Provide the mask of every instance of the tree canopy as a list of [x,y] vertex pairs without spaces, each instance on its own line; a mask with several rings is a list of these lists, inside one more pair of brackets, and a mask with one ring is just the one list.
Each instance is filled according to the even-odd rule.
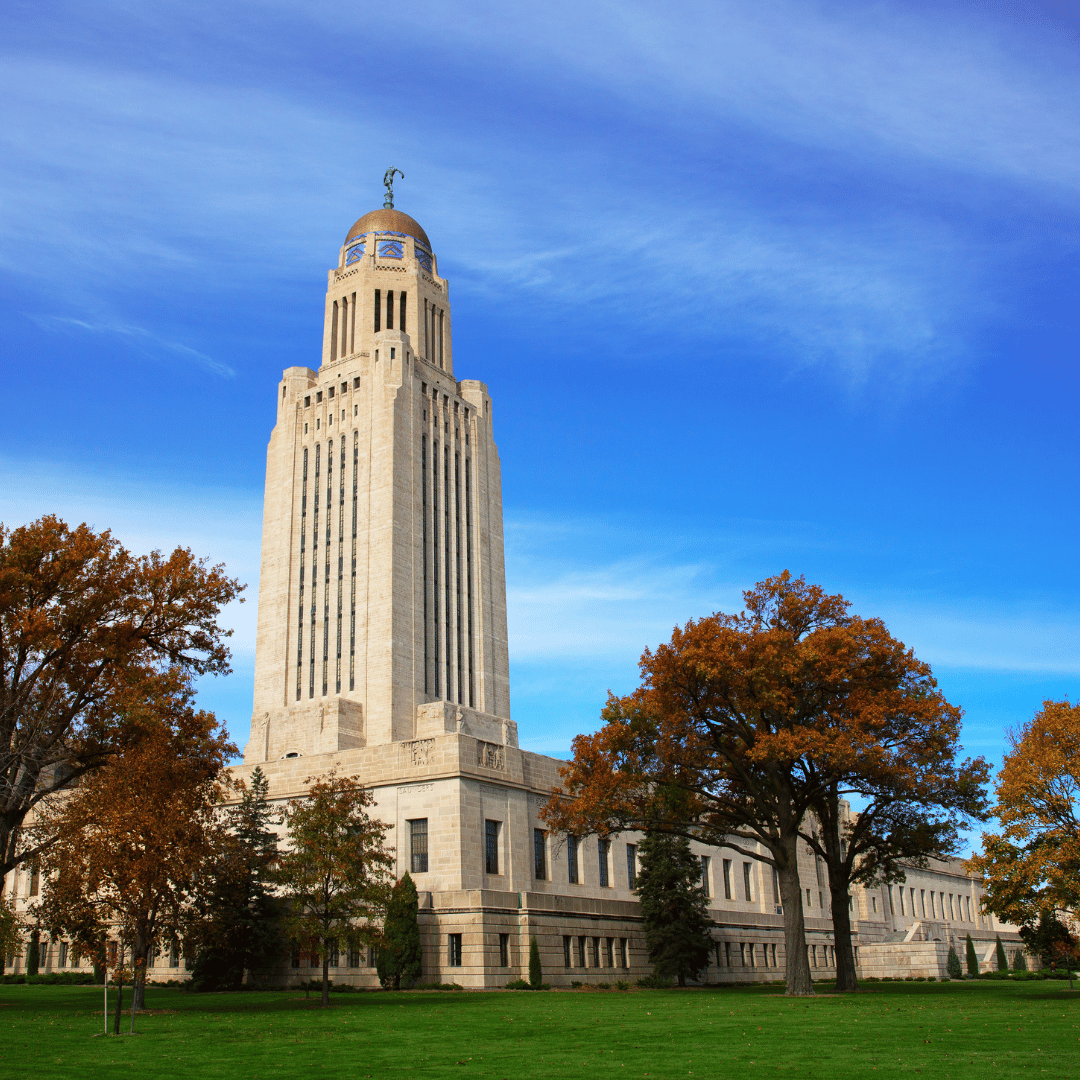
[[284,819],[289,831],[289,848],[280,855],[278,879],[288,906],[285,921],[287,935],[320,958],[322,970],[322,1005],[329,1006],[329,959],[331,950],[344,945],[377,944],[391,891],[394,858],[384,845],[388,826],[366,813],[374,799],[355,777],[342,777],[332,770],[326,776],[305,779],[307,797],[291,801]]
[[1007,732],[1009,747],[995,782],[996,803],[992,811],[1002,825],[1001,832],[983,833],[983,853],[970,859],[969,867],[986,878],[985,907],[1011,923],[1035,927],[1043,919],[1080,910],[1080,707],[1067,701],[1046,701],[1037,715],[1019,730]]
[[847,601],[785,571],[744,593],[745,611],[736,615],[717,613],[675,629],[670,642],[642,655],[640,688],[626,697],[609,696],[600,731],[574,739],[574,757],[561,771],[566,792],[554,792],[544,813],[551,827],[570,832],[609,832],[652,825],[756,858],[776,869],[785,923],[787,993],[813,993],[807,958],[797,844],[807,815],[834,791],[858,790],[856,780],[888,777],[901,789],[914,774],[905,752],[942,721],[957,721],[960,713],[943,699],[927,667],[889,633],[882,621],[849,615]]
[[229,673],[228,632],[217,622],[222,606],[237,598],[243,586],[181,547],[165,558],[158,552],[133,557],[108,531],[96,532],[84,523],[73,529],[52,515],[23,527],[10,529],[0,524],[0,882],[9,869],[43,851],[53,838],[38,832],[34,844],[20,843],[23,822],[31,809],[41,800],[109,760],[139,734],[129,723],[139,703],[174,691],[177,674]]

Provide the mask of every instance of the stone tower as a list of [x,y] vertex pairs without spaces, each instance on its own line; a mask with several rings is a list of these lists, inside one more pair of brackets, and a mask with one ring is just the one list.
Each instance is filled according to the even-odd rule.
[[286,368],[277,390],[277,419],[268,445],[252,729],[244,764],[371,746],[460,730],[494,743],[516,745],[516,730],[510,719],[500,465],[493,437],[491,401],[484,383],[454,378],[449,292],[425,232],[412,217],[386,207],[366,214],[351,227],[328,279],[321,365]]

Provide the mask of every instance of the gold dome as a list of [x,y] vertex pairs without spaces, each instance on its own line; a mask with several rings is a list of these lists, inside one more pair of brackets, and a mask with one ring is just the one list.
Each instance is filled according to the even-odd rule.
[[346,245],[357,236],[374,231],[404,233],[419,240],[430,249],[431,244],[424,230],[413,218],[395,209],[380,208],[364,215],[356,221],[349,231],[345,240]]

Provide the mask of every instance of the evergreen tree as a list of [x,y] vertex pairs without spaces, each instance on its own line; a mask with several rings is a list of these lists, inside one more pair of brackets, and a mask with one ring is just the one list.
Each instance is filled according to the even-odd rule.
[[975,948],[970,933],[966,937],[966,963],[968,976],[975,977],[979,974],[979,964]]
[[676,977],[680,986],[685,986],[687,978],[696,978],[708,965],[712,945],[709,928],[713,925],[707,914],[707,904],[701,881],[701,862],[691,851],[689,841],[684,837],[652,831],[646,833],[639,847],[640,869],[637,887],[646,934],[648,953],[656,975],[662,978]]
[[1013,972],[1026,972],[1028,968],[1023,948],[1019,948],[1014,957],[1012,968]]
[[1009,969],[1007,956],[1002,942],[1000,936],[996,936],[996,943],[995,954],[997,970],[1007,972]]
[[410,988],[421,974],[421,945],[418,918],[418,894],[410,875],[407,871],[403,878],[397,882],[392,891],[384,923],[383,933],[377,960],[377,974],[383,986],[390,989]]
[[275,819],[267,799],[268,782],[260,768],[256,767],[239,803],[230,809],[229,826],[221,851],[208,878],[208,886],[199,905],[197,943],[191,978],[193,989],[205,991],[240,988],[246,970],[256,972],[278,960],[284,946],[280,923],[280,902],[272,895],[272,874],[277,855],[275,833],[269,828]]
[[529,983],[531,988],[537,990],[542,989],[542,971],[537,939],[533,936],[530,941],[529,964]]
[[961,963],[954,947],[950,946],[947,961],[947,972],[950,978],[955,979],[961,979],[963,973]]
[[40,933],[38,929],[35,929],[31,932],[29,949],[27,954],[26,973],[29,976],[36,976],[39,971],[40,947]]

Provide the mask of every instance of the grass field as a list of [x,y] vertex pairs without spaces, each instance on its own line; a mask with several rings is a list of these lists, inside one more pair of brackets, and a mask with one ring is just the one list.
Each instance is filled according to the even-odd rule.
[[428,992],[334,995],[331,1009],[325,1011],[296,991],[192,996],[167,987],[147,990],[148,1014],[138,1016],[136,1036],[92,1037],[102,1029],[100,988],[0,986],[0,1078],[121,1076],[262,1079],[339,1074],[351,1078],[486,1078],[514,1080],[555,1077],[667,1080],[678,1077],[885,1077],[917,1074],[942,1077],[1080,1077],[1080,993],[1059,982],[1009,983],[975,982],[940,984],[871,984],[863,994],[786,1000],[778,987],[710,988],[685,991]]

